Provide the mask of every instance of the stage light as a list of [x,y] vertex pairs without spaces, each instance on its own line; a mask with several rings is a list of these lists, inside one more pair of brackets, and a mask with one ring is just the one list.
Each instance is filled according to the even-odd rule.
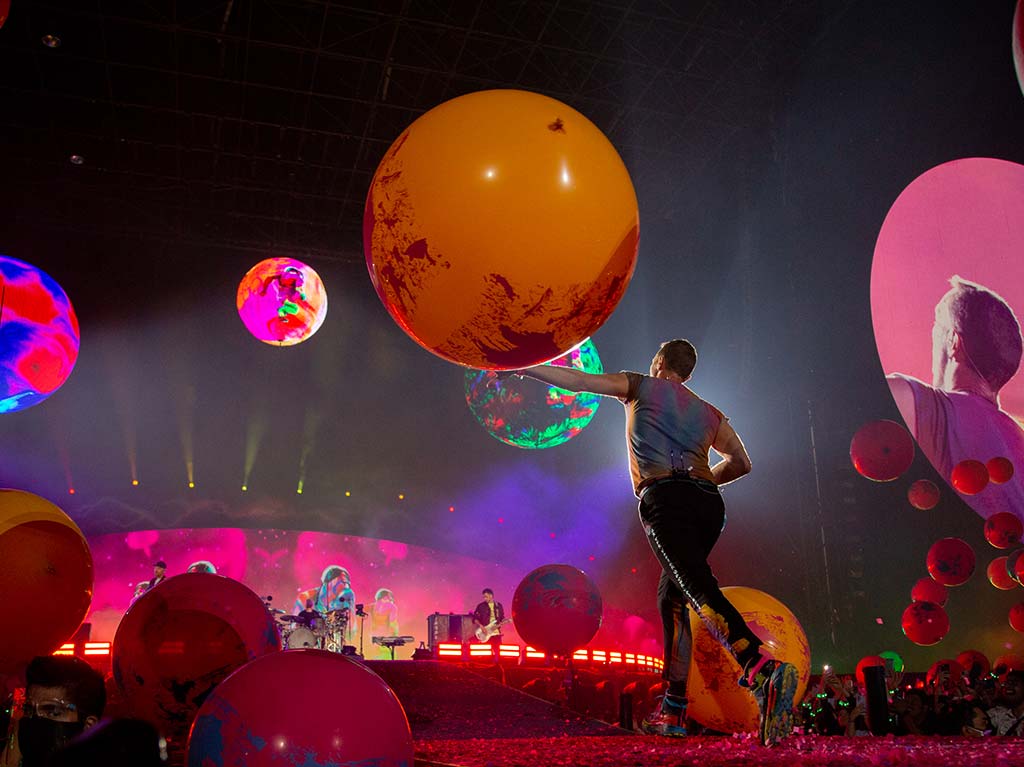
[[243,484],[241,488],[242,492],[247,492],[247,485],[245,485]]
[[195,488],[195,484],[193,481],[189,481],[188,484],[189,489],[193,489]]
[[137,479],[133,479],[131,483],[132,485],[133,486],[139,486],[139,480]]
[[549,536],[551,539],[555,539],[556,538],[556,534],[554,532],[550,532],[549,535]]
[[76,166],[80,166],[84,164],[85,160],[83,156],[77,154],[73,154],[69,157],[69,161]]
[[449,512],[453,512],[455,511],[455,507],[454,506],[450,506],[448,510]]
[[398,500],[404,500],[405,496],[401,492],[398,496]]
[[42,44],[47,47],[53,49],[58,48],[61,44],[61,39],[59,36],[51,34],[46,34],[41,39]]
[[351,492],[346,490],[345,492],[345,496],[348,497],[352,496],[351,495]]
[[500,518],[497,520],[499,524],[503,524],[504,520],[504,519],[500,517]]
[[70,495],[74,495],[75,493],[75,489],[72,487],[71,486],[68,490],[68,492]]
[[303,483],[304,482],[300,481],[297,487],[296,493],[298,494],[302,494],[303,492]]

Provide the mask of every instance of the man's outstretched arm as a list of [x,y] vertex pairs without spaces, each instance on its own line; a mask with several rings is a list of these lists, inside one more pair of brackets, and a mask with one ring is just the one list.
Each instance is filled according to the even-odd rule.
[[605,396],[622,398],[628,394],[629,385],[627,376],[623,373],[601,374],[591,374],[576,369],[549,365],[539,365],[531,368],[515,371],[516,375],[532,378],[557,387],[576,392],[588,392]]
[[738,434],[728,422],[723,419],[713,443],[713,447],[724,459],[711,468],[715,484],[723,485],[733,481],[745,475],[751,471],[751,462],[746,450]]

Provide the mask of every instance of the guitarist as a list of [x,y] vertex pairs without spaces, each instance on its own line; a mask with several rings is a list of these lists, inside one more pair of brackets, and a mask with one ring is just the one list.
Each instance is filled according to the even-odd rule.
[[501,626],[505,619],[505,613],[502,604],[495,601],[493,590],[488,587],[482,590],[483,601],[476,606],[473,615],[473,622],[478,628],[478,632],[482,629],[486,637],[485,641],[494,646],[496,654],[502,638],[500,631]]

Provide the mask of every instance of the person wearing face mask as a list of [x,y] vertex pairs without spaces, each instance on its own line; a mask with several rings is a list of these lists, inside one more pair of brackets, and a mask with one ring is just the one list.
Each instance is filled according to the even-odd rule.
[[0,764],[24,767],[43,767],[52,755],[77,736],[95,724],[101,718],[106,702],[106,692],[102,675],[79,658],[65,656],[41,656],[31,660],[26,671],[26,689],[24,709],[16,730],[11,734]]

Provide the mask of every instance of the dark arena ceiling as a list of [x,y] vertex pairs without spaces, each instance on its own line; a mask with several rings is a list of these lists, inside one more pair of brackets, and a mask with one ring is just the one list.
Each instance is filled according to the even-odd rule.
[[[449,98],[488,88],[519,88],[558,98],[586,115],[609,137],[630,170],[640,204],[641,243],[635,276],[620,306],[593,338],[607,370],[645,370],[659,342],[683,335],[702,352],[693,388],[727,412],[752,453],[754,472],[726,490],[730,523],[711,561],[723,583],[745,583],[777,595],[801,617],[815,648],[837,663],[892,644],[916,657],[897,627],[932,540],[958,534],[976,546],[980,573],[958,592],[949,649],[1005,642],[1007,600],[982,577],[988,560],[979,517],[949,490],[933,514],[907,512],[906,484],[867,482],[849,464],[849,440],[861,423],[898,417],[874,345],[869,296],[874,241],[891,203],[912,180],[939,163],[976,155],[1024,162],[1024,104],[1009,51],[1013,0],[896,3],[879,0],[508,0],[339,2],[328,0],[14,0],[0,40],[0,253],[39,265],[66,288],[82,324],[81,357],[67,385],[39,407],[0,416],[0,484],[54,498],[89,534],[190,526],[307,529],[399,540],[523,568],[560,560],[588,566],[612,600],[638,599],[653,617],[657,568],[637,523],[627,476],[619,404],[607,400],[582,435],[551,450],[521,451],[489,438],[466,410],[462,370],[424,352],[395,327],[369,284],[362,248],[362,215],[370,178],[390,143],[418,116]],[[329,317],[314,339],[288,350],[264,347],[246,334],[233,305],[238,282],[252,264],[272,256],[292,256],[318,269],[330,297]],[[911,477],[943,481],[919,454]]]

